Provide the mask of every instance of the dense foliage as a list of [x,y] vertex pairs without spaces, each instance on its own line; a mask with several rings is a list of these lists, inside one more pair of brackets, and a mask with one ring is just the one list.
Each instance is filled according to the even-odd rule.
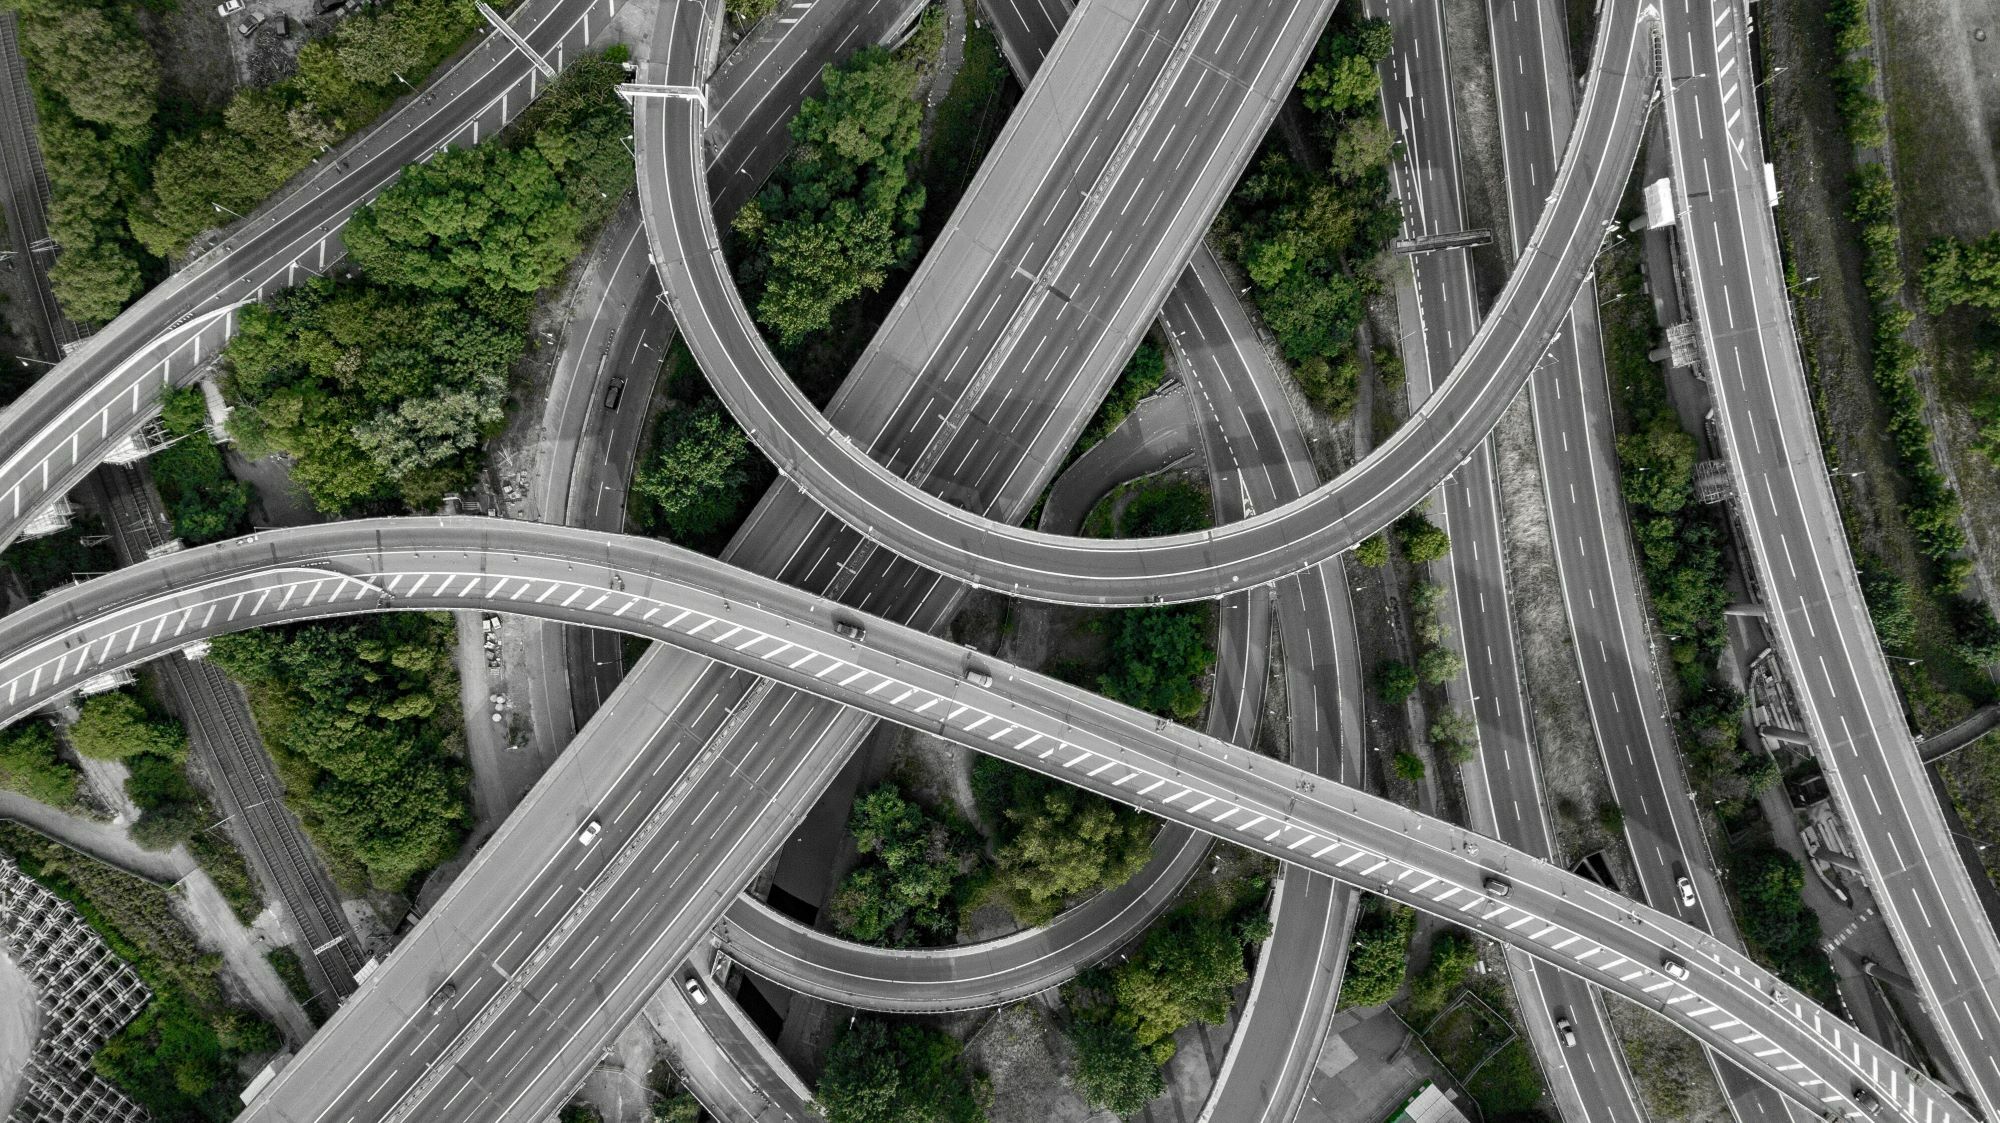
[[390,614],[358,620],[243,633],[216,638],[209,658],[252,690],[253,705],[286,781],[288,800],[322,850],[335,859],[357,862],[375,887],[394,892],[454,851],[468,820],[452,625],[448,617],[423,614]]
[[944,1033],[918,1025],[889,1023],[869,1015],[854,1020],[840,1030],[829,1050],[815,1092],[815,1109],[830,1123],[984,1123],[986,1117],[980,1095],[962,1061],[960,1043]]
[[60,757],[57,737],[47,725],[35,721],[0,730],[0,789],[13,791],[54,807],[70,808],[76,805],[81,777],[76,768]]
[[79,705],[80,716],[67,733],[71,744],[81,755],[103,760],[125,760],[139,754],[151,754],[169,763],[180,762],[187,752],[187,736],[178,722],[150,713],[136,696],[122,690],[93,695]]
[[292,479],[319,508],[331,514],[394,498],[414,506],[425,506],[468,480],[479,444],[502,425],[511,366],[524,352],[525,301],[487,289],[459,296],[418,294],[366,284],[315,279],[244,310],[239,333],[229,346],[225,390],[240,405],[228,423],[246,456],[282,451],[293,457]]
[[12,824],[0,824],[0,847],[18,860],[23,870],[74,906],[115,953],[130,963],[154,994],[148,1005],[93,1056],[97,1073],[127,1092],[162,1123],[199,1123],[232,1120],[243,1105],[235,1093],[248,1081],[240,1062],[275,1051],[282,1043],[276,1028],[249,1011],[227,1003],[219,982],[221,957],[199,951],[193,934],[177,916],[172,893],[69,850]]
[[300,48],[297,75],[269,87],[241,90],[217,112],[178,104],[171,124],[160,125],[160,65],[132,7],[91,4],[88,0],[6,0],[22,16],[22,42],[41,111],[42,139],[53,192],[50,229],[61,249],[50,279],[68,315],[86,325],[108,321],[200,233],[251,209],[330,146],[379,115],[414,80],[448,56],[481,22],[469,0],[392,0],[341,21],[332,33]]
[[1113,613],[1107,621],[1107,671],[1098,680],[1099,691],[1111,699],[1163,716],[1186,722],[1199,714],[1206,701],[1206,675],[1217,659],[1211,638],[1213,623],[1211,610],[1205,605],[1177,605],[1126,609]]
[[1068,1027],[1068,1037],[1075,1053],[1070,1077],[1090,1105],[1110,1112],[1122,1119],[1129,1119],[1143,1112],[1149,1102],[1165,1091],[1161,1068],[1150,1051],[1140,1045],[1131,1028],[1117,1023],[1081,1020]]
[[1449,552],[1450,542],[1448,534],[1429,520],[1422,511],[1412,510],[1396,521],[1392,528],[1396,541],[1411,565],[1424,565],[1442,558]]
[[467,150],[454,150],[407,169],[397,183],[350,221],[343,238],[366,278],[353,282],[311,281],[244,312],[240,333],[227,350],[226,391],[241,407],[231,416],[231,431],[249,456],[282,450],[295,458],[293,478],[321,509],[334,513],[392,500],[425,507],[469,480],[480,444],[504,424],[510,367],[525,352],[530,293],[557,276],[631,181],[631,161],[621,141],[630,124],[614,89],[622,78],[623,47],[573,64],[506,134]]
[[712,541],[720,532],[734,525],[756,497],[751,486],[764,475],[757,471],[757,455],[745,433],[712,397],[694,405],[670,404],[657,419],[651,454],[635,475],[632,489],[649,501],[653,530],[675,543],[693,547]]
[[1389,1002],[1400,991],[1406,975],[1410,940],[1415,928],[1415,913],[1408,908],[1370,895],[1348,951],[1345,976],[1341,986],[1340,1003],[1343,1007],[1380,1005]]
[[172,521],[175,535],[190,547],[232,537],[249,529],[249,488],[228,472],[223,455],[208,433],[206,405],[200,388],[168,390],[162,400],[162,426],[172,443],[150,455],[147,465]]
[[1331,149],[1330,169],[1324,173],[1304,167],[1278,143],[1269,143],[1233,194],[1222,223],[1224,242],[1249,275],[1252,295],[1309,400],[1336,417],[1352,409],[1359,370],[1352,344],[1377,280],[1363,271],[1397,230],[1401,218],[1389,190],[1388,165],[1394,146],[1379,106],[1379,85],[1375,65],[1392,49],[1389,24],[1342,8],[1335,13],[1298,85],[1317,137]]
[[1744,939],[1753,953],[1792,986],[1815,1002],[1830,1005],[1837,1003],[1838,993],[1831,964],[1820,946],[1823,934],[1817,914],[1803,901],[1804,871],[1797,859],[1769,847],[1738,855],[1731,863]]
[[958,916],[955,900],[964,879],[980,865],[978,842],[966,825],[949,815],[934,815],[906,796],[892,783],[883,783],[855,801],[847,824],[864,861],[848,874],[829,903],[835,929],[848,938],[874,945],[948,944],[957,932]]
[[972,783],[981,817],[995,833],[998,848],[991,888],[1003,898],[1019,922],[1028,925],[1046,924],[1075,895],[1119,886],[1142,869],[1151,856],[1152,819],[1130,808],[995,758],[981,756],[974,762]]
[[917,70],[884,49],[869,47],[822,71],[823,95],[805,101],[789,126],[795,149],[755,200],[740,210],[732,226],[745,251],[738,277],[749,294],[757,322],[788,347],[829,326],[834,310],[864,293],[881,289],[891,271],[913,261],[925,195],[910,167],[919,147],[922,107],[915,98]]
[[0,554],[0,561],[18,577],[30,596],[37,596],[71,581],[75,574],[104,572],[116,567],[117,561],[102,533],[101,524],[90,514],[80,511],[69,528],[50,535],[14,543]]
[[1865,148],[1881,146],[1887,139],[1885,106],[1873,93],[1876,69],[1871,53],[1872,35],[1867,0],[1829,0],[1825,16],[1834,36],[1834,46],[1838,59],[1829,71],[1837,110],[1852,144]]
[[[1602,320],[1612,385],[1623,388],[1619,404],[1627,429],[1617,440],[1622,489],[1627,502],[1640,566],[1680,681],[1687,689],[1699,690],[1708,678],[1708,668],[1726,640],[1723,612],[1729,602],[1722,534],[1709,514],[1695,499],[1693,481],[1698,452],[1694,439],[1681,428],[1679,418],[1667,396],[1665,382],[1649,355],[1657,328],[1650,303],[1636,298],[1607,303]],[[1609,292],[1638,294],[1641,290],[1637,250],[1628,244],[1610,249],[1600,261],[1600,281]]]
[[1149,339],[1141,342],[1122,370],[1119,377],[1093,417],[1077,440],[1069,456],[1073,459],[1111,434],[1143,399],[1157,390],[1163,382],[1165,373],[1164,353],[1158,344]]
[[1087,970],[1065,989],[1073,1017],[1079,1023],[1115,1026],[1129,1033],[1134,1044],[1156,1065],[1164,1064],[1175,1055],[1174,1033],[1196,1021],[1219,1025],[1229,1017],[1233,988],[1249,978],[1245,952],[1268,937],[1271,925],[1264,908],[1261,880],[1248,887],[1256,891],[1251,902],[1236,902],[1210,892],[1180,907],[1154,924],[1136,952],[1115,967]]

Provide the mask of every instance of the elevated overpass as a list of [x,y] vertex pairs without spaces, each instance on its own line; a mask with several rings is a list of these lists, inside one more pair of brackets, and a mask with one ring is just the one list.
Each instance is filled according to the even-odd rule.
[[[1649,1008],[1816,1112],[1871,1112],[1927,1123],[1968,1123],[1973,1117],[1949,1094],[1710,935],[1500,843],[1035,674],[974,655],[951,643],[655,541],[475,518],[366,520],[279,531],[166,556],[54,595],[15,615],[0,663],[0,721],[15,720],[97,674],[174,652],[192,641],[243,628],[375,610],[492,609],[617,630],[666,642],[782,685],[988,753],[1459,923]],[[412,1080],[411,1107],[436,1088],[438,1053],[450,1063],[543,1031],[625,956],[659,950],[676,962],[693,949],[636,943],[586,977],[564,967],[601,912],[644,902],[595,890],[596,881],[577,888],[505,978],[500,1001],[515,1001],[506,1022],[473,1010],[435,1052],[398,1055],[389,1078]],[[288,1091],[305,1081],[368,1083],[379,1052],[350,1030],[373,1022],[426,1023],[430,988],[383,988],[373,979],[252,1107],[247,1119],[302,1119]],[[575,850],[571,826],[541,832],[540,869],[561,878]],[[673,899],[676,914],[720,914],[728,900]],[[673,844],[735,849],[735,839],[684,835]],[[446,919],[441,907],[409,939],[420,947]],[[862,625],[866,638],[854,643],[833,630],[835,621]],[[529,929],[488,935],[511,948]],[[671,795],[648,818],[676,819]],[[1685,980],[1664,969],[1669,959],[1686,968]],[[478,882],[487,855],[461,881]],[[579,808],[579,817],[613,814],[610,809]],[[603,858],[618,870],[630,855]]]

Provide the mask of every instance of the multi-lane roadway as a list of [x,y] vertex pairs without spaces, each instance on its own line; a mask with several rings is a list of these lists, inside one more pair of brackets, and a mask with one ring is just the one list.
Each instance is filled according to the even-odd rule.
[[[1842,1111],[1878,1104],[1907,1118],[1956,1123],[1971,1118],[1950,1094],[1794,992],[1733,948],[1675,918],[1617,896],[1517,849],[1023,670],[967,654],[948,640],[861,614],[790,586],[656,542],[482,519],[370,520],[282,531],[159,558],[50,597],[18,614],[0,669],[0,721],[16,718],[104,669],[152,658],[221,631],[356,611],[492,608],[631,631],[762,676],[746,693],[795,692],[756,736],[786,751],[813,695],[993,754],[1457,922],[1649,1007],[1802,1103]],[[470,893],[479,865],[500,863],[508,892],[476,916],[477,933],[441,923],[450,896],[389,964],[394,983],[377,974],[250,1110],[254,1119],[494,1117],[534,1111],[554,1100],[595,1053],[595,1037],[627,1019],[663,974],[623,969],[633,928],[655,935],[644,946],[677,963],[727,902],[718,885],[742,882],[760,855],[757,832],[725,835],[724,793],[694,798],[709,771],[740,777],[731,799],[769,798],[758,821],[789,823],[811,783],[794,778],[827,754],[772,752],[737,760],[718,751],[729,728],[757,724],[752,706],[713,706],[675,754],[606,773],[568,757],[541,785],[558,786],[572,809],[559,820],[513,820],[451,894]],[[625,825],[598,845],[573,840],[590,822]],[[697,880],[688,893],[659,890],[668,864]],[[838,621],[866,629],[859,643],[832,627]],[[663,696],[642,721],[680,700]]]

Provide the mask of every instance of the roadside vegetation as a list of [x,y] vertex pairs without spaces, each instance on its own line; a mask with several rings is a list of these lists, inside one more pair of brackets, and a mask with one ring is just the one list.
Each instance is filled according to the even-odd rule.
[[1327,169],[1308,168],[1273,135],[1238,185],[1217,227],[1221,243],[1249,275],[1251,294],[1307,399],[1335,418],[1353,409],[1360,369],[1354,343],[1369,299],[1380,287],[1369,268],[1399,227],[1400,211],[1390,194],[1388,165],[1395,148],[1381,111],[1376,63],[1389,55],[1393,43],[1388,21],[1360,17],[1354,8],[1336,10],[1297,86],[1311,130],[1330,155]]
[[1789,985],[1823,1007],[1838,1008],[1840,998],[1833,969],[1821,946],[1824,936],[1818,915],[1802,900],[1805,870],[1799,861],[1772,846],[1748,847],[1728,859],[1743,937],[1751,952]]
[[285,784],[287,801],[345,886],[403,893],[413,879],[454,853],[469,821],[452,622],[442,614],[394,613],[353,620],[245,632],[215,638],[209,658],[248,688],[253,709]]
[[632,183],[632,161],[622,142],[630,120],[613,90],[624,78],[622,45],[575,63],[504,133],[469,149],[454,149],[411,167],[373,203],[357,211],[343,234],[359,279],[310,281],[244,311],[241,330],[226,351],[225,392],[238,406],[229,429],[246,457],[285,451],[294,458],[292,478],[318,508],[332,514],[395,506],[426,507],[467,484],[477,470],[480,446],[506,422],[511,367],[527,352],[527,321],[536,291],[556,281]]
[[255,1013],[227,1003],[219,984],[220,958],[198,950],[194,935],[176,916],[169,891],[84,857],[13,824],[0,824],[0,847],[20,864],[22,870],[75,907],[114,952],[129,963],[153,992],[152,1000],[93,1056],[95,1072],[130,1095],[160,1123],[220,1123],[234,1118],[243,1106],[236,1093],[249,1081],[241,1062],[270,1054],[283,1046],[278,1030]]
[[719,554],[777,475],[721,404],[682,341],[677,339],[663,363],[668,395],[633,480],[630,519],[636,530],[709,554]]
[[250,489],[229,474],[222,452],[208,432],[206,403],[199,387],[166,390],[162,398],[161,423],[170,444],[148,457],[148,467],[170,516],[175,536],[191,547],[235,536],[249,530]]
[[1480,946],[1471,935],[1453,927],[1431,935],[1428,960],[1408,981],[1408,992],[1398,1003],[1403,1020],[1415,1030],[1433,1055],[1462,1083],[1477,1102],[1483,1119],[1498,1122],[1544,1118],[1539,1109],[1545,1098],[1544,1085],[1518,1021],[1523,1015],[1515,1007],[1503,973],[1474,971],[1480,959]]
[[1116,888],[1138,873],[1149,860],[1156,822],[1134,809],[995,758],[980,755],[973,763],[971,782],[979,816],[993,834],[996,851],[987,891],[1007,906],[1021,925],[1034,926],[1049,923],[1068,902],[1089,892]]
[[1261,873],[1209,887],[1153,924],[1135,953],[1114,966],[1093,967],[1062,988],[1067,1034],[1077,1057],[1071,1076],[1091,1105],[1130,1119],[1165,1089],[1160,1067],[1175,1056],[1174,1034],[1193,1023],[1224,1024],[1230,1015],[1234,989],[1250,977],[1249,962],[1272,932],[1267,909],[1268,881]]
[[1383,1005],[1394,999],[1402,989],[1407,973],[1411,938],[1416,930],[1414,910],[1371,894],[1361,896],[1362,909],[1349,950],[1339,1000],[1341,1008]]
[[[1213,608],[1206,603],[1110,610],[1090,618],[1084,627],[1097,629],[1105,638],[1104,658],[1098,669],[1070,666],[1051,668],[1057,677],[1092,688],[1114,700],[1184,723],[1196,718],[1207,701],[1208,675],[1215,661]],[[1150,478],[1117,489],[1086,517],[1082,533],[1094,537],[1144,538],[1195,532],[1212,526],[1212,500],[1205,490],[1183,479]]]
[[976,1080],[963,1064],[961,1043],[945,1033],[919,1025],[892,1022],[866,1014],[840,1028],[828,1052],[815,1091],[814,1109],[830,1123],[985,1123],[987,1091],[984,1080]]
[[739,211],[732,225],[738,245],[737,276],[756,319],[785,353],[832,326],[835,311],[865,294],[881,290],[891,273],[913,263],[925,193],[914,175],[923,109],[916,99],[917,67],[883,48],[865,48],[840,65],[823,68],[823,95],[805,101],[789,126],[795,149],[756,198]]
[[845,938],[883,946],[938,946],[952,943],[957,933],[960,909],[977,883],[983,857],[976,831],[948,808],[933,813],[909,798],[893,783],[883,783],[858,798],[850,811],[848,828],[863,858],[834,893],[828,905],[836,931]]
[[0,787],[64,810],[82,810],[79,799],[82,783],[80,770],[60,756],[60,743],[53,729],[45,722],[29,721],[0,730]]
[[106,572],[116,567],[116,560],[103,535],[103,529],[95,515],[79,511],[68,528],[50,535],[16,542],[0,554],[0,560],[20,582],[28,597],[37,597],[69,582],[75,574]]
[[121,690],[95,695],[80,703],[78,720],[66,732],[70,744],[81,756],[122,763],[128,771],[124,791],[142,813],[131,827],[131,839],[149,850],[165,850],[183,844],[216,884],[240,921],[251,924],[264,907],[241,854],[214,829],[220,817],[187,777],[188,739],[181,722],[158,711],[137,693]]
[[60,248],[50,279],[65,313],[83,325],[107,322],[187,250],[197,235],[252,209],[329,147],[366,125],[450,54],[480,25],[468,0],[395,0],[342,20],[332,33],[300,48],[296,74],[266,87],[240,90],[223,103],[206,106],[164,93],[161,60],[146,34],[159,15],[141,6],[102,5],[83,0],[5,0],[21,17],[21,43],[37,98],[42,142],[53,193],[49,227]]

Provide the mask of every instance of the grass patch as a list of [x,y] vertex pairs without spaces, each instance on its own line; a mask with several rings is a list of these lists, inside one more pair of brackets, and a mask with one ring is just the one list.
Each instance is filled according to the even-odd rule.
[[272,949],[266,953],[266,958],[293,998],[304,1010],[315,1029],[326,1021],[326,1012],[308,980],[301,960],[293,948],[286,946]]

